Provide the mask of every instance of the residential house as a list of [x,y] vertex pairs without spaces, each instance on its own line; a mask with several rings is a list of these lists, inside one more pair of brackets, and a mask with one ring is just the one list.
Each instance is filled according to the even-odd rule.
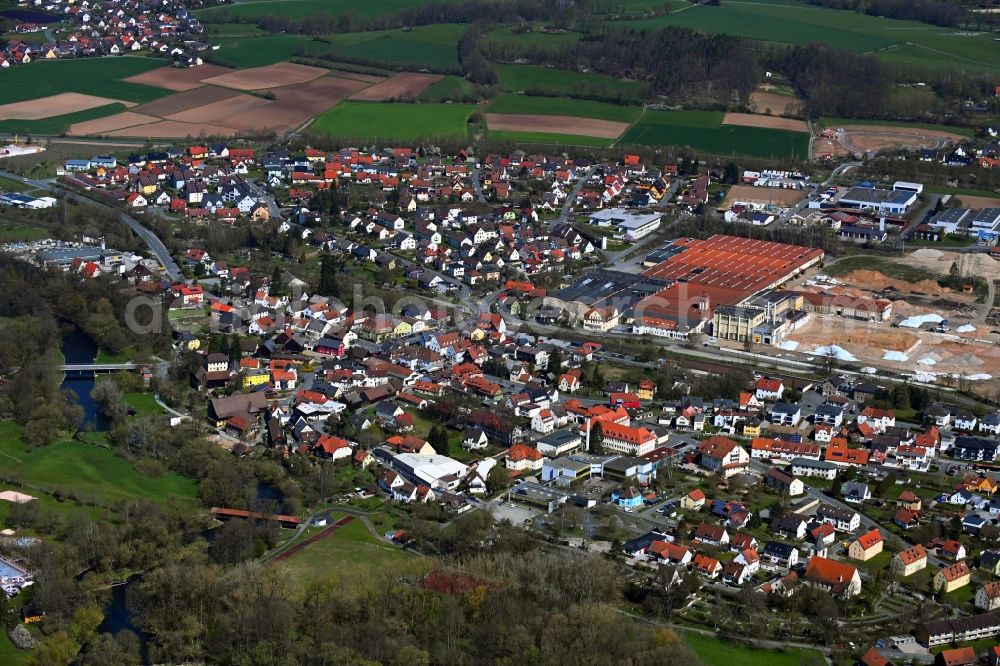
[[884,540],[879,530],[875,528],[861,535],[850,543],[848,550],[848,554],[851,559],[862,561],[867,561],[882,552],[884,545]]
[[965,562],[958,562],[956,563],[939,569],[933,579],[932,586],[935,592],[941,592],[948,593],[968,585],[971,579],[971,571]]
[[928,561],[926,549],[918,543],[917,545],[897,553],[893,558],[890,566],[892,573],[898,577],[906,577],[926,568]]
[[809,561],[803,581],[810,586],[826,590],[835,596],[852,597],[860,593],[861,589],[861,580],[857,569],[853,566],[846,563],[818,556],[812,556]]

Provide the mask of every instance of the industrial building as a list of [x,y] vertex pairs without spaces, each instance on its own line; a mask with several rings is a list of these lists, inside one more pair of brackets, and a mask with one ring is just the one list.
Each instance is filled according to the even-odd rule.
[[589,217],[589,222],[599,227],[614,227],[616,238],[633,241],[643,238],[660,227],[661,215],[657,213],[643,214],[632,214],[621,208],[612,208],[594,212]]
[[[890,190],[879,189],[872,187],[854,186],[838,199],[838,204],[842,207],[881,212],[892,215],[905,215],[916,202],[919,192],[910,187],[923,187],[910,183],[906,183],[907,187]],[[895,183],[894,188],[901,185],[901,183]]]

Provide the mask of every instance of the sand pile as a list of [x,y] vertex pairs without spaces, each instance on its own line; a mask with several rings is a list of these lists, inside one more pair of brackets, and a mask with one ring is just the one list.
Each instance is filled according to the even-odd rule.
[[890,278],[878,271],[865,269],[853,271],[845,276],[844,280],[870,290],[877,291],[892,288],[905,293],[917,292],[935,295],[941,295],[952,294],[951,290],[941,286],[934,280],[928,279],[913,283]]

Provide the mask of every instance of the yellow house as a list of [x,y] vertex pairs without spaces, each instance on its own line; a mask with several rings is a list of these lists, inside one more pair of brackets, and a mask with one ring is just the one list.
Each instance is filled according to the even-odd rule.
[[927,554],[925,549],[922,545],[918,544],[910,548],[900,552],[895,555],[891,563],[891,569],[892,573],[899,577],[907,577],[927,567]]
[[933,580],[933,588],[935,592],[943,591],[945,593],[961,588],[969,584],[971,577],[971,572],[967,564],[963,561],[951,565],[943,568],[938,571]]
[[260,371],[256,372],[250,372],[242,376],[242,390],[248,390],[251,388],[268,382],[270,377],[268,372],[264,371]]
[[682,509],[693,510],[701,510],[706,501],[706,497],[704,493],[701,489],[696,488],[686,495],[681,498],[680,502],[680,506]]
[[652,400],[655,396],[657,388],[656,383],[651,380],[645,379],[640,382],[638,388],[638,396],[640,400]]
[[878,529],[875,528],[860,536],[849,545],[848,553],[850,558],[855,560],[866,561],[874,557],[883,551],[884,541]]
[[760,422],[755,419],[744,421],[742,428],[742,435],[749,437],[761,437],[761,427]]
[[402,338],[411,335],[412,331],[412,325],[406,321],[401,319],[395,321],[391,336],[395,338]]

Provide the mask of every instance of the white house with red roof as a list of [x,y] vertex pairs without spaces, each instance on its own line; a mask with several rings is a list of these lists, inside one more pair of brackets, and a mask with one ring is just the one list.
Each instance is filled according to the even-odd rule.
[[725,437],[716,435],[702,442],[697,448],[700,455],[700,465],[712,472],[716,472],[727,478],[746,471],[749,466],[750,457],[747,451],[735,441]]
[[781,379],[762,377],[755,383],[755,397],[760,400],[779,400],[782,398],[785,388]]
[[882,409],[869,405],[864,408],[857,417],[857,421],[859,425],[864,424],[868,425],[876,434],[884,432],[889,428],[895,426],[896,420],[893,410]]
[[544,460],[544,456],[536,449],[524,445],[514,444],[507,452],[505,459],[505,465],[507,469],[517,471],[526,471],[524,470],[536,471],[541,470]]

